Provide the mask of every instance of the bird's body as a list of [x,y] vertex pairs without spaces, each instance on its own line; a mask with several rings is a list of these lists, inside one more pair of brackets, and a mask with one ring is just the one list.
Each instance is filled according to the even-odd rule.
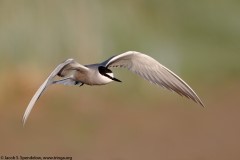
[[[68,85],[76,85],[80,83],[83,85],[83,84],[92,85],[104,85],[109,83],[113,81],[111,78],[108,77],[113,77],[113,73],[108,68],[109,73],[106,73],[105,68],[106,67],[101,66],[101,64],[95,64],[80,66],[80,65],[74,68],[73,70],[72,65],[73,64],[69,64],[71,68],[67,68],[69,67],[67,64],[66,68],[64,68],[57,74],[61,77],[65,77],[68,76],[67,78],[62,80],[56,81],[54,81],[54,83]],[[103,75],[100,73],[105,73],[109,76]]]
[[[126,68],[131,71],[137,74],[145,79],[150,82],[168,89],[188,98],[189,98],[203,106],[203,104],[200,99],[197,95],[190,87],[190,86],[179,77],[171,71],[157,61],[151,57],[145,54],[139,52],[133,51],[130,51],[114,56],[101,63],[86,65],[82,65],[78,63],[73,59],[69,59],[58,65],[45,81],[40,87],[35,94],[31,100],[24,114],[23,120],[24,125],[35,103],[46,88],[47,87],[52,84],[75,85],[104,85],[114,81],[121,82],[119,79],[115,78],[112,72],[109,68],[112,67],[117,67]],[[57,76],[61,78],[57,80],[53,79]]]

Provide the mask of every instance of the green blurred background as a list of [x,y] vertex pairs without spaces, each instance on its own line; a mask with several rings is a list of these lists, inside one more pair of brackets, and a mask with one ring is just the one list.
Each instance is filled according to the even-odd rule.
[[[0,128],[0,156],[70,156],[74,159],[96,160],[144,160],[148,159],[181,160],[210,160],[240,159],[240,102],[239,97],[240,81],[240,1],[228,0],[217,1],[213,0],[192,1],[188,0],[125,0],[119,1],[103,0],[0,0]],[[182,77],[200,96],[206,107],[202,108],[198,105],[184,98],[163,89],[150,84],[144,80],[122,69],[114,69],[115,75],[124,83],[114,83],[100,87],[92,87],[88,86],[78,87],[53,86],[48,89],[37,103],[24,128],[21,123],[22,116],[29,101],[37,89],[56,65],[68,58],[73,58],[82,64],[100,62],[113,55],[122,53],[129,50],[136,50],[150,55]]]

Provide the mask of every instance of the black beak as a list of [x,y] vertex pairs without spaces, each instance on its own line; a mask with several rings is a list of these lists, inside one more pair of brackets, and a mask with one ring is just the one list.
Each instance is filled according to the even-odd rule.
[[111,79],[118,82],[122,82],[122,81],[114,77],[112,78]]
[[106,73],[111,73],[113,72],[109,69],[103,66],[99,66],[98,69],[100,74],[101,74],[113,80],[119,82],[123,82],[118,79],[114,77],[112,77]]

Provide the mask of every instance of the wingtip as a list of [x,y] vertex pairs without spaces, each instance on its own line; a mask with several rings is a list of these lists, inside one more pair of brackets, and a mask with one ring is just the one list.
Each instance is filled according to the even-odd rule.
[[193,99],[194,101],[202,107],[205,108],[205,106],[203,102],[202,102],[200,98],[196,98],[198,99]]
[[24,129],[25,125],[25,121],[22,120],[22,126]]
[[22,122],[22,127],[25,128],[25,122]]
[[22,126],[25,127],[26,121],[27,119],[25,115],[24,115],[22,119]]
[[201,100],[200,102],[199,100],[199,104],[204,108],[206,107]]

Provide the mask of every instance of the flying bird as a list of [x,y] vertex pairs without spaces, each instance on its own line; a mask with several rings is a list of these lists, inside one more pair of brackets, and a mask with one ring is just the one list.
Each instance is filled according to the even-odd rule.
[[[133,51],[127,51],[127,52],[111,57],[105,61],[101,63],[86,65],[82,65],[78,63],[73,59],[68,59],[56,67],[49,76],[39,88],[34,95],[28,105],[23,116],[23,124],[25,124],[28,117],[34,105],[39,98],[43,92],[49,85],[56,84],[60,84],[72,86],[77,85],[77,86],[88,85],[104,85],[114,81],[121,82],[121,80],[117,79],[109,68],[113,67],[126,68],[136,74],[148,81],[154,84],[158,85],[167,89],[175,92],[182,96],[184,96],[203,106],[204,106],[201,100],[189,85],[185,82],[178,76],[170,70],[161,64],[153,58],[145,54],[139,52]],[[60,77],[57,80],[56,77]]]

